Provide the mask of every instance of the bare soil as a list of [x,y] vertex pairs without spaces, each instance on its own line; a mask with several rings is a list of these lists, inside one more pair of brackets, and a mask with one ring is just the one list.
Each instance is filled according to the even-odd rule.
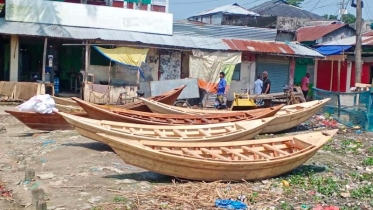
[[[10,115],[0,115],[0,181],[5,184],[6,191],[10,190],[12,197],[3,194],[0,198],[0,209],[36,209],[31,204],[31,189],[41,188],[45,190],[48,209],[69,210],[80,209],[215,209],[213,201],[219,197],[236,199],[238,193],[246,196],[245,202],[253,209],[317,209],[317,205],[328,206],[336,206],[340,209],[373,209],[373,157],[373,134],[364,132],[361,134],[355,130],[342,128],[339,133],[312,158],[302,166],[288,174],[262,181],[237,183],[213,183],[193,182],[193,187],[183,187],[191,183],[177,180],[177,184],[171,183],[175,178],[154,173],[124,163],[107,145],[82,137],[75,130],[67,131],[42,132],[29,129]],[[25,181],[25,170],[35,170],[35,180]],[[194,192],[187,192],[187,190],[196,191],[195,187],[208,190],[196,197]],[[266,135],[258,138],[269,138],[277,135]],[[225,188],[233,189],[227,193]],[[306,129],[300,132],[311,132]],[[167,195],[167,190],[173,194]],[[282,135],[291,135],[287,133]]]

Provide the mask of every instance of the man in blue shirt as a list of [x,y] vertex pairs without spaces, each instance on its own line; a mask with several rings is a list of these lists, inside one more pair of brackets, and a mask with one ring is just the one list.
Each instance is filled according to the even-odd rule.
[[217,97],[216,102],[218,103],[215,103],[215,107],[219,109],[219,108],[223,108],[225,107],[224,102],[224,94],[226,93],[226,89],[227,83],[224,77],[225,77],[225,73],[224,72],[220,72],[220,80],[217,87]]

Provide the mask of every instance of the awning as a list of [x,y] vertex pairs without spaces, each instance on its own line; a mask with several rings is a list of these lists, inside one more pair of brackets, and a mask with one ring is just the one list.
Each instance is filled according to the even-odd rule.
[[136,66],[139,70],[141,75],[145,80],[145,76],[143,72],[140,67],[141,67],[142,63],[145,62],[147,54],[149,50],[148,48],[144,49],[140,49],[127,47],[120,47],[112,49],[108,49],[96,46],[92,46],[94,48],[104,56],[111,60],[112,61],[125,65]]
[[329,45],[325,45],[315,49],[318,51],[322,54],[327,56],[332,55],[338,55],[352,47],[350,46],[341,46]]

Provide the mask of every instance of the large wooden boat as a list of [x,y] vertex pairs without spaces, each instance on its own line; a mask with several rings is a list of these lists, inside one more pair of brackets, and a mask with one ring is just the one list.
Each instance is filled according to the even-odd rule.
[[[32,129],[39,130],[47,131],[60,130],[72,130],[74,129],[62,116],[55,113],[48,114],[44,114],[33,112],[15,111],[5,110],[5,112],[10,114],[16,118],[28,127]],[[72,113],[72,116],[76,116],[85,117],[88,115],[85,113]]]
[[263,129],[261,133],[274,133],[286,130],[294,127],[304,122],[314,115],[318,111],[331,99],[329,98],[326,99],[313,101],[299,104],[289,105],[284,107],[278,112],[275,115],[276,118],[272,121]]
[[162,142],[142,140],[127,140],[106,134],[98,134],[107,141],[109,145],[126,163],[146,169],[155,172],[176,177],[193,180],[214,181],[222,180],[226,181],[259,180],[274,177],[290,171],[298,167],[312,157],[338,130],[322,131],[298,135],[258,140],[239,141],[227,142],[212,142],[208,143],[200,142],[189,143],[179,142]]
[[210,115],[199,116],[181,115],[176,115],[160,114],[148,112],[142,112],[130,110],[114,108],[108,110],[98,107],[93,104],[80,99],[74,98],[74,99],[87,113],[92,119],[104,120],[108,120],[120,122],[138,123],[142,124],[157,125],[194,125],[211,124],[229,122],[234,122],[244,120],[250,120],[262,118],[269,116],[272,116],[281,109],[283,105],[281,105],[271,108],[261,110],[252,114],[248,114],[244,112],[226,113]]
[[106,140],[97,135],[97,133],[103,133],[127,139],[144,139],[154,141],[191,141],[189,142],[198,141],[226,141],[248,139],[255,137],[274,117],[248,121],[242,121],[234,123],[226,123],[202,125],[167,126],[157,125],[149,125],[126,123],[120,123],[111,121],[97,120],[76,116],[65,113],[58,113],[64,117],[66,121],[72,125],[81,135],[106,144]]
[[[277,118],[271,122],[261,133],[274,133],[289,129],[294,127],[304,122],[311,117],[325,105],[331,98],[326,98],[328,99],[318,100],[298,104],[283,106],[274,116]],[[232,112],[234,111],[223,111],[207,110],[189,109],[172,106],[167,105],[150,100],[142,99],[145,104],[154,112],[163,113],[168,113],[190,115],[196,115],[207,114],[216,113],[214,114]],[[258,110],[250,110],[245,113],[252,113]]]

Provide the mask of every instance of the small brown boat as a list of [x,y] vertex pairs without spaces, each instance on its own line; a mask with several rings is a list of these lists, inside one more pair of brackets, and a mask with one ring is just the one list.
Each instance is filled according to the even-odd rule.
[[134,123],[154,125],[197,125],[210,124],[231,122],[235,122],[245,120],[249,120],[258,119],[275,115],[284,105],[258,110],[252,114],[248,114],[244,112],[235,112],[201,116],[179,115],[173,115],[152,113],[121,109],[114,109],[106,110],[96,106],[93,104],[77,98],[72,98],[86,111],[90,118],[94,119],[103,120],[108,120],[112,121]]
[[273,118],[273,117],[248,121],[243,121],[232,123],[224,123],[200,125],[181,125],[177,126],[157,125],[149,125],[117,122],[101,120],[96,120],[72,115],[65,113],[58,113],[79,132],[79,134],[96,141],[107,143],[104,139],[100,137],[97,133],[103,133],[126,139],[141,139],[154,141],[191,142],[201,141],[206,142],[213,142],[239,140],[244,140],[254,138]]
[[[157,96],[147,98],[156,101],[158,101],[165,104],[172,105],[173,105],[183,90],[186,86],[187,85],[183,85],[179,87],[169,91]],[[151,112],[149,108],[140,100],[134,102],[126,104],[120,107],[127,109],[138,111],[149,112]],[[108,108],[112,108],[113,106],[107,106],[105,107]],[[115,107],[117,107],[118,106],[114,106]]]
[[[43,114],[34,112],[16,111],[5,110],[5,112],[10,114],[16,118],[28,127],[32,129],[39,130],[47,131],[60,130],[73,130],[74,128],[60,115],[56,113],[47,114]],[[70,113],[75,116],[85,117],[89,116],[85,113]]]
[[315,132],[292,136],[255,140],[223,142],[211,142],[207,143],[201,142],[166,142],[139,140],[129,140],[105,134],[98,134],[107,141],[109,145],[126,163],[159,173],[186,179],[209,181],[216,181],[220,180],[225,181],[258,180],[274,177],[290,171],[301,165],[313,156],[338,130],[323,131]]

